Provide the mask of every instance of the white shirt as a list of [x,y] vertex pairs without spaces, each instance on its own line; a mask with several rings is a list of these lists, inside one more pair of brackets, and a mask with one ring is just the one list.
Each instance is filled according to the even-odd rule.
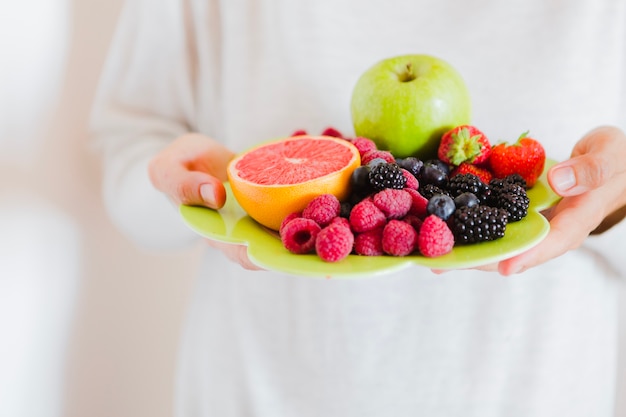
[[[352,134],[349,108],[350,92],[359,75],[379,59],[406,53],[427,53],[447,60],[464,76],[473,98],[473,122],[494,141],[513,140],[526,130],[543,143],[551,159],[566,160],[575,142],[590,129],[605,123],[626,127],[626,2],[618,0],[540,0],[455,2],[448,0],[331,1],[299,2],[291,0],[166,1],[130,0],[123,14],[94,109],[92,126],[104,155],[104,196],[113,221],[132,239],[145,246],[176,247],[196,239],[166,198],[150,187],[146,167],[153,154],[181,134],[194,130],[218,139],[237,152],[263,140],[287,135],[298,128],[317,133],[329,125]],[[617,359],[617,278],[626,275],[623,247],[626,227],[623,222],[602,236],[590,238],[581,248],[520,275],[506,278],[476,271],[457,271],[438,276],[419,266],[396,274],[352,280],[325,280],[246,271],[210,250],[198,279],[181,348],[177,411],[180,416],[307,416],[552,417],[613,416]]]

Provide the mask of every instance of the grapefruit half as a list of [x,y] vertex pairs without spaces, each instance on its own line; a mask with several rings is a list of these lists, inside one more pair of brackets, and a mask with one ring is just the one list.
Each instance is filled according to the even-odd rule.
[[359,151],[352,143],[344,139],[334,137],[301,135],[263,143],[235,157],[227,166],[227,173],[233,194],[241,207],[255,220],[267,228],[278,231],[283,219],[289,214],[302,211],[311,200],[320,194],[332,194],[342,201],[348,196],[350,179],[353,170],[360,165]]

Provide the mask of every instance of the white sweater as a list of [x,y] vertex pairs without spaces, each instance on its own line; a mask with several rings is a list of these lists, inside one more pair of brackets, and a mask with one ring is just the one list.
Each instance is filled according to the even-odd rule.
[[[527,129],[544,144],[551,159],[566,160],[575,142],[588,130],[604,123],[626,127],[626,2],[622,0],[515,0],[511,2],[430,0],[319,0],[307,2],[290,0],[129,0],[121,19],[93,113],[93,129],[104,158],[104,194],[112,219],[130,238],[147,247],[177,247],[197,239],[165,197],[151,188],[145,168],[150,157],[177,136],[192,130],[208,134],[238,152],[262,140],[284,136],[299,128],[318,133],[328,125],[352,134],[349,105],[352,87],[363,70],[382,58],[407,53],[427,53],[446,59],[463,75],[473,96],[473,122],[494,141],[512,140]],[[477,271],[457,271],[438,276],[419,266],[395,274],[352,280],[322,280],[263,272],[248,272],[207,248],[205,268],[200,272],[181,348],[177,410],[180,416],[363,417],[367,416],[492,417],[604,417],[613,416],[617,365],[617,278],[626,275],[626,226],[623,222],[604,235],[590,238],[583,247],[520,275],[507,278]]]

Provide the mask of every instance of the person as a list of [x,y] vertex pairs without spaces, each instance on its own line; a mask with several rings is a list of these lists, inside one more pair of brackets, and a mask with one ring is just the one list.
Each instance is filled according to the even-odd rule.
[[624,208],[626,204],[626,4],[624,0],[582,0],[571,2],[528,0],[509,3],[441,0],[390,1],[319,0],[315,2],[222,0],[170,1],[127,0],[93,108],[92,131],[103,157],[103,194],[113,222],[133,240],[146,247],[179,248],[201,239],[184,225],[176,206],[194,203],[216,209],[224,205],[225,166],[234,155],[263,140],[284,136],[299,128],[318,133],[329,125],[348,135],[352,130],[349,108],[352,87],[364,69],[383,58],[408,53],[432,54],[450,62],[463,76],[473,97],[473,122],[494,142],[515,140],[525,129],[544,144],[548,156],[560,162],[549,171],[550,185],[564,198],[546,214],[552,224],[548,237],[532,249],[492,266],[436,274],[418,265],[395,273],[344,280],[321,280],[260,270],[246,258],[245,247],[208,242],[204,264],[197,278],[181,344],[175,403],[178,416],[412,416],[605,417],[614,415],[617,395],[619,288],[626,272]]

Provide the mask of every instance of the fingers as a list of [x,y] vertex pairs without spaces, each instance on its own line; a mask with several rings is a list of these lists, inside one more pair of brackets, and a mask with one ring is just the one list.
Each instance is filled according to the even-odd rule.
[[251,262],[247,254],[247,250],[246,246],[242,245],[231,244],[214,241],[210,240],[206,240],[207,244],[212,247],[219,250],[223,253],[232,261],[239,264],[245,269],[254,271],[257,270],[264,270]]
[[[498,265],[497,263],[494,263],[490,264],[482,265],[480,266],[471,268],[469,269],[476,270],[477,270],[485,272],[494,272],[498,271]],[[432,272],[437,275],[442,275],[449,272],[454,271],[453,269],[431,269],[431,273]]]
[[222,181],[226,180],[226,166],[234,154],[217,142],[205,136],[197,134],[188,134],[180,137],[159,153],[151,162],[149,166],[149,174],[152,184],[159,190],[168,195],[175,204],[200,205],[215,209],[221,208],[225,204],[226,194]]
[[598,190],[579,196],[565,198],[555,207],[550,212],[550,231],[545,239],[538,245],[524,253],[499,263],[498,270],[502,275],[509,275],[519,273],[559,256],[570,250],[577,248],[582,244],[592,230],[596,228],[604,216],[605,210],[601,196],[604,191]]
[[550,220],[550,231],[547,237],[538,245],[526,252],[498,264],[498,271],[505,276],[521,272],[550,260],[580,246],[591,232],[597,229],[607,216],[626,204],[626,163],[626,135],[619,129],[612,127],[600,127],[590,132],[575,145],[570,159],[554,166],[548,173],[548,181],[555,192],[564,197],[557,205],[542,213]]
[[219,209],[225,204],[226,196],[225,189],[221,181],[211,175],[196,171],[181,170],[172,171],[162,183],[164,193],[169,195],[176,204],[195,205],[200,205],[215,209]]
[[548,180],[552,188],[561,196],[570,196],[579,195],[588,191],[602,186],[614,177],[626,171],[626,166],[623,162],[626,157],[626,137],[619,129],[611,127],[601,127],[590,132],[577,143],[572,152],[572,158],[554,166],[548,173]]

